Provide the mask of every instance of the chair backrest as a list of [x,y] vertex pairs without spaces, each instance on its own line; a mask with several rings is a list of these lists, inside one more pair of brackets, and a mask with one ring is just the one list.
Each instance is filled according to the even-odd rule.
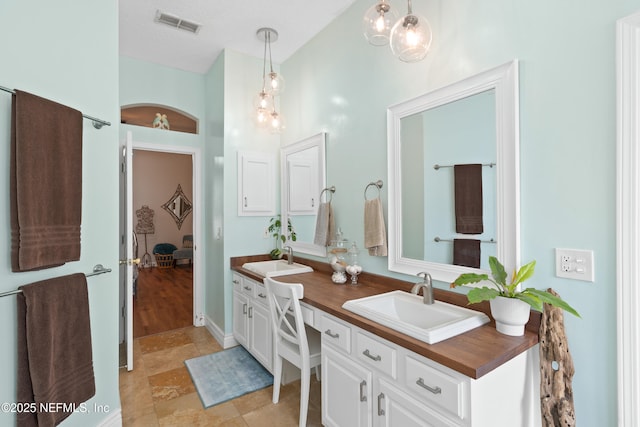
[[268,277],[263,280],[266,288],[270,309],[270,315],[276,343],[276,351],[281,351],[278,347],[277,341],[282,340],[290,343],[299,348],[299,356],[309,358],[309,351],[305,327],[299,302],[303,298],[304,292],[304,288],[302,284],[298,283],[286,283],[280,282]]
[[193,235],[184,235],[183,238],[182,247],[185,248],[193,248]]

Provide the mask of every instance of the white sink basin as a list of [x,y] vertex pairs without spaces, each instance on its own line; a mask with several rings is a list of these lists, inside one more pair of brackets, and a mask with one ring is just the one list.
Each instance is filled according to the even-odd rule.
[[438,301],[431,305],[424,304],[422,296],[398,290],[386,293],[348,301],[343,304],[343,308],[405,334],[416,338],[429,344],[433,344],[460,334],[489,322],[489,317],[481,312]]
[[310,272],[314,271],[311,267],[296,263],[288,264],[287,260],[272,260],[268,261],[262,261],[245,263],[242,267],[264,277],[272,277]]

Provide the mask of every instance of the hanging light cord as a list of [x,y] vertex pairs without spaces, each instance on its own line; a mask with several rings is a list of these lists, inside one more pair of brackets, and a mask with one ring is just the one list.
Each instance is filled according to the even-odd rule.
[[266,37],[267,40],[268,38],[269,52],[270,70],[271,73],[273,73],[272,58],[271,51],[271,47],[270,32],[267,32]]
[[266,70],[266,61],[267,43],[267,39],[269,32],[266,32],[265,37],[264,49],[263,60],[263,84],[262,91],[265,92],[266,90],[265,82]]

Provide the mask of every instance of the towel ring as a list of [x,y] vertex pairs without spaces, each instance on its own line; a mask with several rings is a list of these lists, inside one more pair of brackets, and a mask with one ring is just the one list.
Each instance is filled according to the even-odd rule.
[[334,192],[335,194],[336,189],[335,186],[331,186],[323,189],[320,194],[320,202],[322,202],[322,198],[323,194],[327,191],[329,191],[329,197],[327,201],[328,203],[332,201],[332,196]]
[[370,200],[368,199],[367,198],[367,191],[370,186],[374,186],[377,187],[378,191],[378,198],[380,195],[380,190],[383,186],[383,181],[381,180],[379,180],[375,182],[371,182],[365,187],[364,194],[364,199],[366,200]]

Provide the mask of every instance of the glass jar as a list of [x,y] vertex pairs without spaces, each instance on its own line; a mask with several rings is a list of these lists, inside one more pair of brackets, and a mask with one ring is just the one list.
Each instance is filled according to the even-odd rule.
[[341,284],[346,282],[347,278],[345,271],[348,264],[346,258],[348,250],[347,247],[348,242],[343,236],[341,229],[339,227],[335,239],[331,241],[331,245],[328,252],[328,259],[331,266],[334,271],[332,275],[332,280],[334,283]]

